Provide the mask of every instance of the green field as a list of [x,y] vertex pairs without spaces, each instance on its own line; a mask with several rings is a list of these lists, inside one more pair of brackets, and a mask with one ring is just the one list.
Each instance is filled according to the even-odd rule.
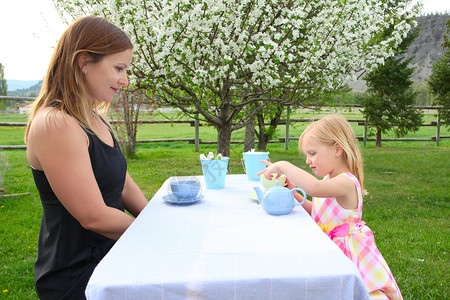
[[[138,126],[137,139],[138,140],[177,138],[194,138],[194,128],[188,124],[142,124]],[[23,137],[24,131],[24,127],[10,127],[0,126],[0,145],[24,145]],[[292,119],[298,119],[302,118],[309,119],[319,118],[322,116],[335,111],[334,109],[327,110],[323,109],[319,112],[304,110],[290,114]],[[402,138],[416,138],[429,139],[433,136],[436,136],[436,126],[422,126],[419,131],[408,134]],[[217,141],[217,131],[211,126],[201,126],[199,130],[201,141]],[[155,113],[151,114],[147,113],[141,113],[142,119],[149,119],[166,120],[168,117],[172,119],[186,119],[172,112],[165,115]],[[26,115],[14,114],[0,114],[0,122],[27,122]],[[301,133],[308,123],[292,122],[289,128],[289,137],[299,137]],[[404,145],[434,145],[435,141],[415,142],[411,142],[395,141],[393,142],[383,142],[383,145],[401,146]],[[363,119],[363,115],[355,110],[355,112],[340,112],[348,119]],[[244,129],[232,132],[232,141],[243,141],[244,137]],[[435,113],[429,112],[424,115],[423,124],[429,124],[433,121],[437,120]],[[278,140],[279,137],[285,137],[286,126],[279,125],[273,140]],[[353,121],[352,125],[357,136],[363,136],[364,132],[364,126],[359,126]],[[450,127],[440,126],[440,136],[450,136]],[[393,131],[382,135],[383,138],[395,138]],[[450,138],[440,140],[440,144],[450,144]],[[374,142],[368,141],[368,146],[376,144]],[[369,135],[369,138],[374,138],[374,136]]]
[[[437,148],[433,142],[383,142],[383,148],[376,148],[373,141],[362,147],[365,169],[365,186],[369,192],[364,201],[363,218],[374,233],[378,247],[388,263],[405,299],[450,299],[448,268],[450,198],[448,188],[450,184],[450,139],[444,139]],[[0,154],[7,159],[9,167],[3,172],[5,193],[10,194],[31,193],[24,195],[0,197],[0,232],[1,236],[0,253],[0,299],[37,299],[33,285],[33,266],[37,251],[37,242],[42,209],[26,158],[25,150],[3,150]],[[202,173],[197,152],[193,151],[195,146],[184,142],[170,143],[147,143],[138,145],[136,155],[128,159],[130,173],[149,200],[168,177],[178,175],[198,175]],[[175,138],[193,138],[195,129],[187,124],[167,125],[142,125],[138,132],[138,139]],[[272,143],[268,145],[271,161],[288,160],[306,169],[305,158],[298,153],[296,142],[291,140],[288,150],[284,150],[284,144]],[[23,127],[0,127],[0,144],[23,144]],[[231,144],[230,174],[244,173],[240,162],[244,146],[239,144]],[[215,130],[210,127],[200,127],[200,139],[207,141],[216,140]],[[435,135],[436,127],[422,127],[420,132],[408,135],[412,137],[429,137]],[[21,115],[0,115],[0,121],[21,122],[25,120]],[[300,123],[290,126],[290,136],[299,136],[306,124]],[[216,152],[216,146],[200,144],[200,153]],[[243,140],[243,131],[233,133],[232,140]],[[354,124],[357,135],[362,135],[363,128]],[[284,126],[281,126],[277,136],[284,136]],[[432,115],[426,115],[426,123],[436,118]],[[449,135],[448,129],[442,128],[441,135]],[[361,116],[345,114],[349,118],[357,118]],[[316,114],[308,114],[307,118],[314,118]],[[305,115],[293,115],[292,118],[299,118]]]

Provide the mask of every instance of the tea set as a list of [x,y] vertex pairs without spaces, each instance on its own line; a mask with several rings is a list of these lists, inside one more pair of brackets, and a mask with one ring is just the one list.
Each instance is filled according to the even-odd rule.
[[179,179],[175,178],[170,182],[167,195],[163,196],[163,200],[170,203],[175,204],[191,204],[196,202],[204,198],[204,195],[200,193],[201,191],[201,184],[199,180],[195,177],[191,177],[187,179]]
[[[255,174],[265,168],[264,164],[255,167],[254,163],[261,160],[261,156],[257,156],[256,153],[251,153],[246,156],[244,152],[245,168],[249,181],[260,181],[265,190],[261,190],[257,185],[253,187],[254,191],[248,195],[252,200],[257,200],[264,210],[271,215],[278,215],[289,214],[295,206],[299,206],[303,204],[306,198],[305,192],[300,188],[289,189],[285,187],[286,181],[285,175],[276,176],[276,174],[271,174],[271,179],[267,179],[264,175],[259,176]],[[168,186],[168,193],[162,198],[167,202],[174,204],[192,204],[204,198],[204,196],[201,192],[201,182],[195,177],[189,177],[187,178],[174,178]],[[294,191],[300,191],[303,195],[303,202],[298,202],[294,196]],[[263,159],[268,160],[268,153],[263,153]],[[250,171],[253,174],[249,175]]]
[[[255,186],[254,189],[256,193],[257,197],[259,203],[268,214],[274,215],[278,215],[289,214],[293,209],[296,206],[302,205],[306,199],[306,195],[304,191],[300,188],[289,189],[280,184],[280,180],[276,179],[274,175],[272,175],[272,180],[268,180],[262,174],[261,181],[264,185],[265,180],[267,180],[266,186],[268,187],[264,193],[259,187]],[[293,195],[294,191],[300,191],[303,195],[303,202],[298,202]],[[285,183],[285,178],[281,181]]]

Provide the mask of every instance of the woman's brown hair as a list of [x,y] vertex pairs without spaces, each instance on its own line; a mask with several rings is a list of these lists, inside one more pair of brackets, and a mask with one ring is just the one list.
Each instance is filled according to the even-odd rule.
[[131,41],[129,38],[122,30],[105,19],[97,16],[87,16],[77,20],[66,29],[57,44],[49,64],[48,70],[44,78],[40,94],[32,104],[25,136],[26,142],[31,123],[38,109],[42,107],[53,106],[53,110],[59,110],[66,114],[71,116],[77,120],[82,127],[92,128],[90,119],[91,111],[106,110],[107,104],[96,99],[92,100],[90,96],[84,80],[83,74],[78,64],[78,55],[83,52],[89,54],[93,63],[98,62],[105,56],[121,52],[133,48]]

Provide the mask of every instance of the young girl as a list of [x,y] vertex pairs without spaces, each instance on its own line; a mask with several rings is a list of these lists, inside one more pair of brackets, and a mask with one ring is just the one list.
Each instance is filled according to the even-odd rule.
[[[280,161],[272,164],[266,161],[268,168],[260,172],[270,179],[272,173],[285,174],[288,180],[288,188],[299,187],[312,197],[312,201],[305,201],[303,206],[322,229],[344,253],[350,259],[356,264],[372,299],[402,299],[399,289],[387,264],[375,244],[372,232],[361,219],[363,199],[363,166],[362,159],[353,130],[345,118],[337,115],[330,115],[308,126],[299,139],[299,150],[306,154],[306,162],[317,176],[324,177],[322,181],[307,172],[286,161]],[[295,194],[301,200],[301,195]]]

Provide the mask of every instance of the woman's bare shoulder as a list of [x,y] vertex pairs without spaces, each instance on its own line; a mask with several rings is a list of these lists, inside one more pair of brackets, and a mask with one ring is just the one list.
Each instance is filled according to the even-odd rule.
[[67,114],[59,110],[54,109],[49,107],[45,107],[38,110],[35,115],[31,121],[31,127],[30,129],[47,134],[51,134],[52,132],[62,130],[66,130],[78,126],[78,122],[74,118]]
[[40,143],[44,141],[50,142],[53,140],[57,142],[76,140],[81,138],[88,141],[87,137],[85,133],[77,120],[71,116],[59,110],[48,107],[39,109],[31,121],[28,137],[28,144],[35,142],[39,142]]
[[88,138],[77,121],[72,117],[60,111],[49,108],[41,108],[35,115],[31,121],[27,139],[27,156],[31,165],[40,170],[41,162],[44,157],[58,155],[58,153],[67,153],[76,149],[80,150],[88,146]]

